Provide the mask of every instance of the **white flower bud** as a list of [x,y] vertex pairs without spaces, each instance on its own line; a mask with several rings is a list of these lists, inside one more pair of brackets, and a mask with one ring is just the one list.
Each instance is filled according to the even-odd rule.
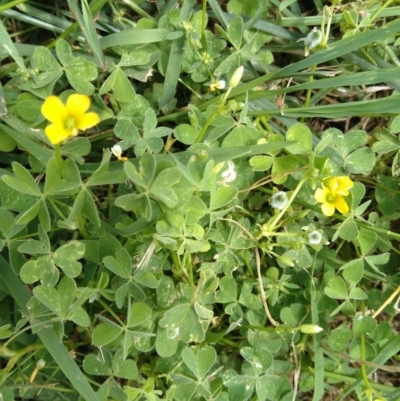
[[231,78],[229,82],[229,87],[231,88],[235,88],[239,83],[243,75],[244,69],[243,65],[242,67],[241,65],[240,67],[236,69]]
[[322,234],[319,232],[315,230],[314,230],[307,235],[309,244],[312,245],[318,245],[321,243],[322,239]]
[[280,191],[272,195],[271,200],[271,206],[279,210],[283,210],[287,204],[288,202],[288,198],[286,192],[282,191]]

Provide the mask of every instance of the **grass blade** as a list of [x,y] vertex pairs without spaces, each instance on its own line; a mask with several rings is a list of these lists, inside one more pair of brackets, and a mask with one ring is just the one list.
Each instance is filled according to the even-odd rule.
[[159,42],[165,40],[170,32],[168,29],[144,29],[142,30],[127,30],[109,35],[100,39],[100,42],[103,48],[108,48],[108,47],[129,45],[138,44],[152,43]]
[[96,63],[99,68],[103,70],[105,69],[105,57],[101,46],[99,40],[94,24],[93,18],[88,4],[86,0],[82,0],[82,14],[81,12],[76,1],[77,0],[67,0],[72,14],[80,26],[83,33],[95,57]]
[[[165,75],[165,82],[164,84],[162,98],[160,102],[159,108],[161,108],[167,104],[173,96],[175,92],[178,81],[180,75],[183,56],[183,48],[186,40],[186,36],[184,35],[184,31],[182,30],[183,35],[175,40],[172,44],[167,67]],[[185,0],[180,15],[180,21],[184,21],[188,20],[190,16],[193,9],[194,4],[195,0]]]
[[0,23],[0,41],[1,45],[7,52],[10,56],[17,64],[19,68],[23,71],[27,71],[27,69],[22,58],[20,56],[18,52],[8,34],[8,33],[3,24],[1,20]]

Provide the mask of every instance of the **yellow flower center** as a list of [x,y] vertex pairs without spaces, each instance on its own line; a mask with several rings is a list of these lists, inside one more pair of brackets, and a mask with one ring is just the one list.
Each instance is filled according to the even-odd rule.
[[336,196],[332,193],[328,193],[330,194],[327,194],[326,198],[326,202],[331,204],[335,203],[336,199]]
[[72,130],[76,128],[76,121],[74,117],[68,116],[64,121],[64,128],[67,130]]

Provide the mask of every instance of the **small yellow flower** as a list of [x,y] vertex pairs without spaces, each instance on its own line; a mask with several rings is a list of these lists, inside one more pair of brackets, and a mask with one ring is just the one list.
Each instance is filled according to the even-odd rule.
[[59,97],[52,95],[47,97],[41,108],[41,112],[44,117],[52,123],[45,128],[45,133],[52,144],[55,145],[72,136],[78,136],[79,130],[83,131],[94,126],[100,122],[99,116],[93,112],[87,112],[90,106],[90,100],[88,96],[80,94],[73,94],[69,96],[65,105],[64,104]]
[[332,177],[325,180],[324,185],[330,189],[331,191],[343,196],[348,196],[349,194],[349,189],[351,189],[354,185],[353,181],[348,177],[344,176],[339,176],[341,177]]
[[323,186],[323,188],[318,188],[315,193],[315,198],[317,202],[322,203],[321,209],[323,214],[327,216],[332,216],[336,209],[343,214],[349,212],[349,207],[346,202],[342,195],[338,193],[333,191],[327,187]]

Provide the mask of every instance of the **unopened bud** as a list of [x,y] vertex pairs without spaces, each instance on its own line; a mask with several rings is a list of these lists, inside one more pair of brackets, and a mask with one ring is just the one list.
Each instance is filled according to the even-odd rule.
[[229,87],[231,88],[235,88],[239,83],[243,75],[244,69],[243,65],[242,67],[241,65],[240,67],[236,69],[231,78],[229,82]]
[[310,324],[304,324],[299,327],[300,331],[305,334],[316,334],[324,330],[322,329],[324,328],[319,327],[321,326]]

